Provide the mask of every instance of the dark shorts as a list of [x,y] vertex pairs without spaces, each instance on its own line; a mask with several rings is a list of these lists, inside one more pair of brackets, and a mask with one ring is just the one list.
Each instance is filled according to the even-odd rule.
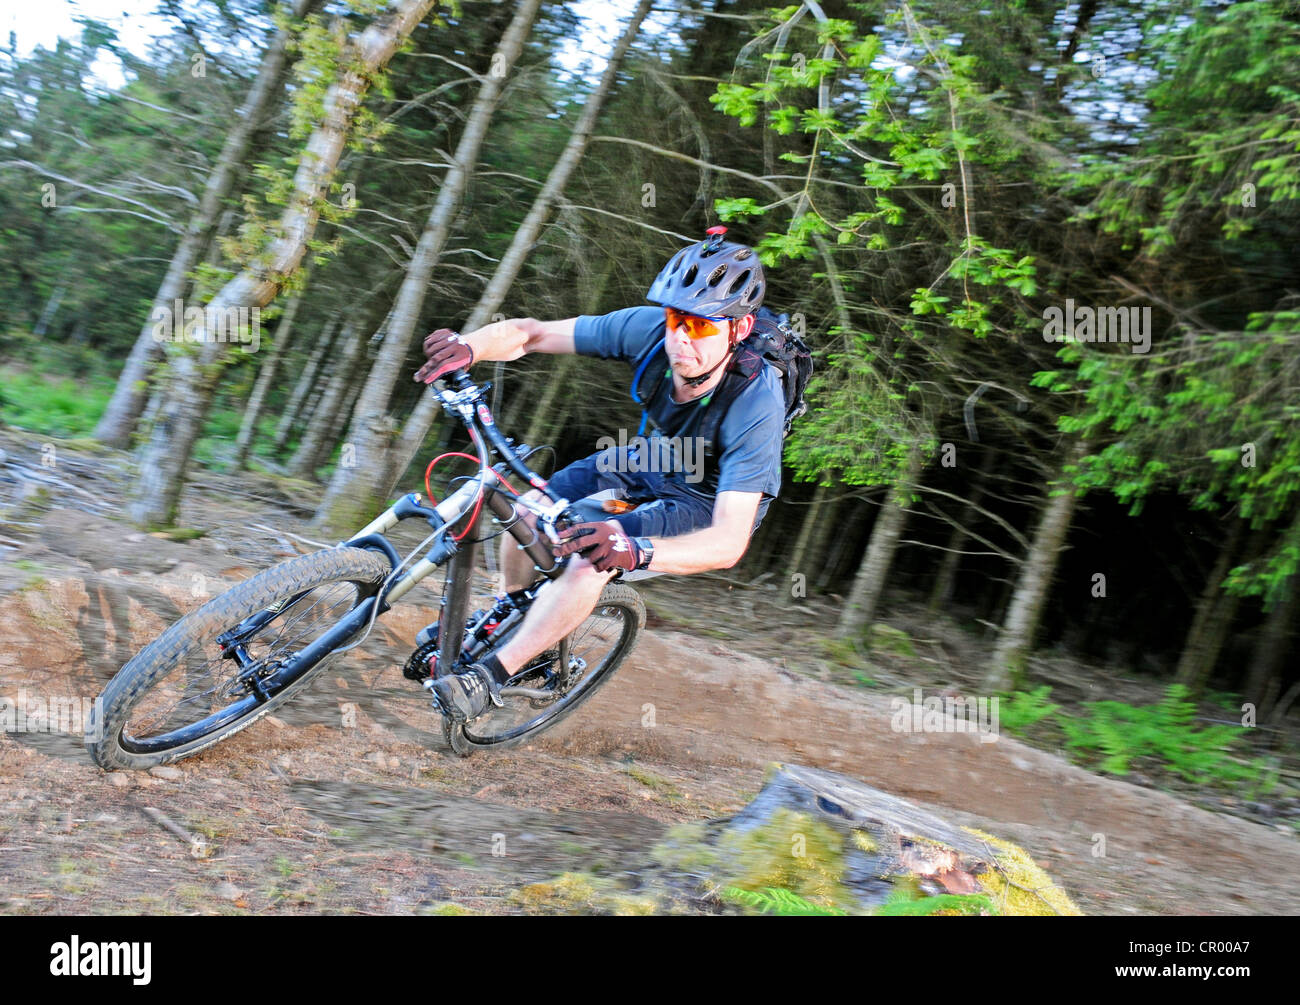
[[[714,498],[690,492],[679,483],[656,472],[628,472],[626,463],[614,463],[616,448],[610,448],[570,464],[551,477],[548,484],[548,494],[574,502],[603,492],[606,498],[620,498],[640,505],[633,511],[621,515],[608,514],[603,518],[617,521],[631,537],[672,537],[708,527],[712,524]],[[598,463],[604,455],[605,463]]]

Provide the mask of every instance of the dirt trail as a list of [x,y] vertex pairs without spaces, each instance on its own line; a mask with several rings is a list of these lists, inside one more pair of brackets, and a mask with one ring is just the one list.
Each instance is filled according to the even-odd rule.
[[[55,731],[13,732],[0,740],[0,912],[443,911],[449,902],[492,913],[524,910],[519,886],[570,868],[613,875],[633,867],[667,825],[736,812],[761,786],[765,766],[775,759],[836,770],[1021,844],[1091,913],[1300,913],[1300,842],[1269,827],[1199,809],[1170,795],[1094,775],[1004,736],[991,743],[968,733],[895,733],[891,699],[811,680],[713,641],[662,629],[649,630],[616,678],[575,716],[530,748],[459,760],[447,754],[421,692],[397,671],[416,630],[432,618],[432,608],[402,605],[388,615],[378,635],[278,715],[198,757],[152,774],[103,774],[82,753],[78,737]],[[232,520],[229,531],[182,543],[141,535],[111,517],[55,509],[42,514],[41,529],[0,572],[0,696],[93,696],[124,660],[179,614],[287,552],[273,534],[251,533]],[[144,809],[157,810],[195,839],[187,846]]]

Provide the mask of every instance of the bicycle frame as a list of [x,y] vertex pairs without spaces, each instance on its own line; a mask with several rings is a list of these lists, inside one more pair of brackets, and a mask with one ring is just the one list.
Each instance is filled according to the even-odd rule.
[[[447,378],[455,389],[433,387],[446,411],[462,419],[484,462],[478,473],[434,507],[424,505],[420,493],[408,493],[340,546],[381,551],[389,560],[395,573],[320,637],[290,657],[272,675],[262,678],[250,673],[247,683],[255,700],[264,701],[315,668],[325,657],[347,644],[432,572],[447,564],[449,586],[440,617],[438,673],[451,672],[463,646],[473,566],[477,551],[474,533],[483,511],[473,512],[480,493],[487,508],[532,559],[537,570],[548,579],[556,579],[563,569],[539,534],[518,517],[521,504],[538,515],[538,525],[555,541],[558,521],[579,522],[566,499],[552,499],[550,507],[526,502],[486,465],[490,453],[497,454],[511,471],[545,495],[546,481],[527,467],[517,448],[497,428],[485,399],[491,384],[474,385],[464,370],[457,370]],[[407,570],[398,572],[404,563],[384,534],[403,520],[415,517],[425,519],[435,531],[435,539],[426,553]],[[296,602],[296,597],[274,608],[257,613],[217,638],[225,655],[254,670],[256,666],[244,649],[243,641]],[[451,536],[457,526],[468,543],[463,546]]]

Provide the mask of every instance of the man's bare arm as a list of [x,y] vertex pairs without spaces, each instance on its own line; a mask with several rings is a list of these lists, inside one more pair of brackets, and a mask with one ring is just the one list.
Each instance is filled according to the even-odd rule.
[[747,549],[752,526],[763,493],[755,492],[723,491],[716,496],[712,526],[688,534],[663,538],[651,538],[655,551],[650,567],[652,571],[679,574],[690,574],[735,566]]
[[472,348],[475,362],[515,360],[528,353],[571,354],[575,352],[574,341],[575,318],[546,322],[531,318],[505,320],[487,325],[463,336],[463,340]]

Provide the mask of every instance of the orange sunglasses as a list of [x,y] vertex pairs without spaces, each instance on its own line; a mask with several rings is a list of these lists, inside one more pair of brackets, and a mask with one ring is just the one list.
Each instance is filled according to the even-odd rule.
[[695,340],[722,334],[724,330],[719,323],[732,320],[728,318],[701,316],[684,313],[670,307],[665,307],[666,321],[669,328],[674,329],[684,328],[690,339]]

